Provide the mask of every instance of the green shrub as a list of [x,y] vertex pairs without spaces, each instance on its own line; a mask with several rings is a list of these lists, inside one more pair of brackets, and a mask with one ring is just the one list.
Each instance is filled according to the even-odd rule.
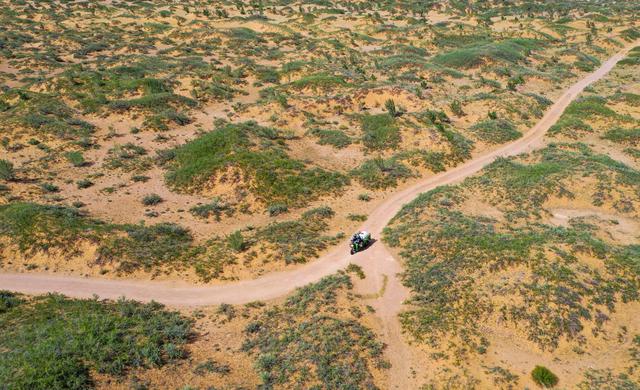
[[319,138],[318,144],[323,145],[330,145],[338,149],[344,148],[348,146],[352,143],[352,139],[347,135],[343,132],[338,130],[334,130],[312,129],[309,133]]
[[552,135],[561,134],[572,138],[576,138],[585,132],[592,132],[593,128],[589,125],[580,119],[576,117],[569,115],[564,114],[549,130],[549,134]]
[[392,117],[396,117],[398,113],[396,107],[395,103],[393,99],[389,99],[385,101],[385,108],[390,116]]
[[51,193],[55,193],[60,191],[60,188],[57,186],[51,183],[44,183],[39,186],[46,192]]
[[132,176],[132,181],[137,182],[147,182],[150,178],[150,177],[142,175],[136,175]]
[[31,203],[12,203],[0,206],[0,235],[11,237],[13,242],[17,244],[22,252],[46,251],[51,248],[56,248],[68,252],[72,252],[78,242],[83,239],[96,240],[100,234],[106,227],[98,222],[85,217],[76,209],[54,206],[48,206]]
[[223,375],[228,375],[231,371],[230,367],[225,364],[221,364],[216,362],[211,359],[209,359],[204,362],[197,365],[194,369],[194,373],[198,375],[204,375],[208,373],[215,373]]
[[66,105],[59,96],[22,90],[11,90],[4,96],[15,102],[9,108],[0,111],[0,120],[3,120],[5,126],[8,125],[23,126],[31,130],[65,139],[79,139],[91,136],[95,128],[92,124],[76,118],[76,111]]
[[328,227],[327,220],[331,218],[335,213],[328,207],[318,207],[305,212],[300,219],[281,222],[272,223],[256,231],[254,238],[255,242],[264,243],[275,251],[275,260],[282,260],[287,264],[300,263],[304,263],[317,256],[320,251],[325,249],[331,244],[336,243],[336,237],[321,235]]
[[142,268],[147,272],[171,266],[177,266],[192,247],[193,237],[187,229],[172,223],[160,223],[149,227],[139,225],[123,226],[119,228],[126,232],[126,236],[112,235],[103,240],[98,251],[98,263],[116,262],[118,272],[131,272]]
[[247,246],[247,244],[244,239],[242,235],[241,231],[237,230],[231,234],[227,237],[227,241],[231,249],[237,252],[241,252],[245,250]]
[[455,115],[459,117],[464,116],[465,114],[462,108],[461,102],[460,101],[456,99],[457,100],[453,100],[450,104],[450,108],[454,114]]
[[275,216],[286,213],[289,211],[287,205],[285,204],[279,203],[275,203],[277,204],[272,204],[268,206],[267,210],[270,216]]
[[433,60],[437,64],[449,67],[466,69],[481,65],[487,61],[504,61],[510,63],[515,63],[523,61],[530,50],[540,46],[540,42],[532,39],[515,38],[502,41],[475,45],[462,48],[446,53],[436,55]]
[[351,213],[347,215],[347,219],[351,220],[352,221],[357,221],[362,222],[367,220],[367,215],[361,214],[353,214]]
[[194,215],[203,218],[207,218],[212,215],[215,217],[216,221],[220,221],[221,217],[223,214],[229,217],[233,215],[235,210],[229,204],[225,203],[219,199],[214,199],[211,203],[192,207],[189,211]]
[[510,121],[503,119],[488,119],[475,124],[469,129],[477,136],[479,140],[492,144],[499,144],[514,140],[522,136],[522,133],[518,131]]
[[605,98],[598,96],[584,96],[586,97],[581,97],[575,100],[568,106],[563,115],[581,119],[596,117],[609,118],[616,118],[621,116],[608,107],[606,107],[607,100]]
[[192,191],[198,186],[207,182],[217,173],[231,166],[237,167],[254,180],[249,190],[266,203],[281,203],[290,206],[302,206],[323,194],[334,193],[348,183],[348,178],[341,174],[317,168],[307,168],[302,161],[291,159],[286,153],[283,145],[288,136],[276,129],[259,126],[254,121],[238,124],[228,124],[173,150],[174,157],[168,164],[168,171],[166,177],[168,184],[177,189],[188,189]]
[[362,193],[358,195],[358,200],[365,201],[363,202],[368,202],[372,199],[371,198],[370,194],[366,193]]
[[104,166],[110,169],[122,169],[126,171],[145,170],[151,168],[152,161],[148,158],[142,158],[148,154],[147,149],[129,142],[122,145],[116,145],[108,150],[108,154]]
[[630,129],[625,129],[618,127],[614,128],[606,131],[602,138],[616,142],[623,143],[636,144],[640,145],[640,128]]
[[320,74],[311,75],[303,77],[289,84],[293,87],[297,89],[302,89],[309,88],[314,90],[318,90],[331,89],[338,86],[343,86],[347,85],[346,81],[342,77],[330,75],[325,73],[318,73]]
[[[165,311],[162,305],[156,303],[144,304],[123,300],[116,302],[99,301],[95,299],[73,300],[57,295],[49,295],[30,299],[28,304],[15,304],[0,312],[0,325],[4,331],[0,334],[0,376],[5,387],[19,389],[84,389],[93,387],[92,373],[121,378],[130,370],[163,366],[175,358],[181,359],[185,356],[184,346],[192,335],[192,322],[178,313]],[[0,292],[3,301],[7,295]]]
[[353,273],[357,275],[360,279],[365,279],[366,276],[361,266],[358,265],[353,263],[351,263],[346,267],[345,271],[348,273]]
[[8,291],[0,290],[0,315],[1,315],[7,312],[11,309],[18,306],[25,301],[15,293]]
[[162,202],[164,200],[157,194],[152,193],[152,194],[145,195],[142,200],[142,204],[146,206],[154,206]]
[[85,189],[90,187],[94,185],[94,184],[91,180],[87,179],[81,179],[76,182],[78,189]]
[[13,163],[9,161],[2,159],[0,159],[0,178],[1,180],[10,181],[15,179],[15,171]]
[[65,156],[70,163],[74,166],[77,167],[81,167],[85,165],[87,163],[83,156],[82,152],[74,151],[73,152],[69,152],[65,153]]
[[354,177],[366,188],[373,189],[384,189],[390,187],[395,187],[398,183],[398,181],[406,179],[413,176],[412,171],[403,164],[397,159],[393,157],[386,159],[378,157],[365,162],[351,172]]
[[558,377],[552,372],[547,368],[543,366],[536,366],[532,371],[531,375],[533,380],[539,385],[546,388],[550,388],[555,386],[558,382]]
[[393,118],[387,114],[367,115],[362,116],[361,123],[363,134],[362,141],[366,148],[373,150],[381,150],[395,148],[397,147],[400,141],[400,133],[398,128],[395,124]]
[[265,388],[311,388],[315,387],[330,389],[376,389],[372,370],[390,367],[383,357],[384,344],[378,341],[371,330],[361,325],[355,313],[362,313],[362,308],[352,305],[347,309],[341,309],[338,305],[338,296],[347,293],[352,287],[350,278],[345,273],[326,277],[316,283],[308,285],[298,290],[282,304],[259,314],[256,320],[249,323],[245,330],[245,340],[242,347],[243,351],[255,354],[256,367]]

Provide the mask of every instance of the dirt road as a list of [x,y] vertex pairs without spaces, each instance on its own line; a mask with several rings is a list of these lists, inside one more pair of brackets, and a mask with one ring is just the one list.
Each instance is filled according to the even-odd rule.
[[[296,288],[314,282],[343,268],[351,262],[362,266],[367,276],[364,282],[357,282],[356,287],[361,294],[377,294],[370,302],[379,317],[388,348],[388,355],[393,367],[390,371],[390,387],[402,389],[417,388],[417,379],[410,377],[411,366],[416,361],[402,336],[397,316],[409,294],[396,275],[402,268],[382,242],[378,241],[368,250],[350,257],[346,242],[316,261],[295,270],[273,273],[256,279],[216,286],[191,286],[187,284],[162,282],[107,280],[77,277],[39,274],[0,274],[0,288],[32,294],[58,292],[73,297],[86,297],[117,298],[122,296],[141,301],[153,300],[172,306],[192,306],[213,305],[222,303],[241,304],[258,300],[269,300],[289,293]],[[529,151],[542,145],[545,133],[560,117],[565,109],[585,87],[606,75],[615,65],[634,45],[630,45],[608,60],[598,69],[573,85],[551,106],[540,121],[521,138],[448,171],[423,180],[392,196],[372,212],[362,229],[370,231],[374,237],[380,237],[384,226],[403,206],[420,194],[440,186],[455,183],[477,172],[498,157],[510,156]]]

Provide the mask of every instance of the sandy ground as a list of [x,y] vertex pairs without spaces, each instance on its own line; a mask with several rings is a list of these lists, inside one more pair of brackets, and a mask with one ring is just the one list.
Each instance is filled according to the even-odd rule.
[[[388,356],[393,368],[390,372],[389,388],[403,389],[419,387],[418,378],[412,377],[411,372],[418,362],[403,338],[397,315],[402,309],[402,302],[410,295],[397,276],[402,266],[379,240],[368,250],[349,257],[346,244],[341,245],[316,261],[292,271],[272,273],[260,278],[219,286],[195,287],[179,282],[156,282],[114,281],[85,278],[36,274],[0,274],[0,285],[5,289],[29,293],[59,292],[74,297],[89,297],[97,295],[103,298],[117,298],[121,296],[143,301],[155,300],[173,306],[199,306],[226,303],[239,304],[259,300],[268,300],[287,294],[295,288],[317,281],[322,277],[333,273],[352,262],[361,266],[369,277],[357,286],[357,291],[363,294],[373,294],[377,297],[371,302],[380,320],[388,347]],[[565,109],[585,87],[606,75],[634,44],[628,46],[605,62],[602,66],[573,85],[549,108],[542,119],[521,138],[498,149],[478,157],[456,168],[421,181],[389,198],[371,213],[361,229],[370,231],[374,237],[380,237],[383,229],[400,208],[420,194],[440,186],[455,183],[477,172],[498,157],[511,156],[526,152],[543,145],[545,133],[560,117]]]

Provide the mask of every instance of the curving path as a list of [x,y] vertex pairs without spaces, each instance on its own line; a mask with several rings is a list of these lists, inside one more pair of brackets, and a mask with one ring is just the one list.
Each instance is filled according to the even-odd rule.
[[[29,273],[0,273],[0,289],[10,290],[33,294],[56,292],[73,297],[83,297],[118,298],[122,296],[141,301],[153,300],[172,306],[199,306],[225,303],[240,304],[258,300],[267,300],[286,295],[296,288],[314,282],[343,268],[351,262],[361,265],[367,276],[364,282],[357,282],[356,287],[362,294],[385,292],[373,298],[371,304],[380,320],[388,349],[389,358],[394,368],[390,373],[390,383],[398,389],[417,388],[415,379],[410,378],[411,365],[416,361],[403,338],[397,316],[409,294],[396,275],[402,268],[384,245],[379,242],[366,251],[350,256],[346,242],[317,260],[295,270],[272,273],[256,279],[215,286],[192,286],[183,283],[113,280]],[[443,185],[455,183],[479,171],[498,157],[513,156],[539,147],[547,130],[559,119],[565,109],[585,87],[606,75],[637,43],[627,46],[608,60],[598,69],[573,85],[549,108],[541,120],[521,138],[448,171],[425,179],[406,189],[395,194],[370,213],[367,221],[361,229],[370,231],[374,237],[380,237],[383,229],[392,217],[406,204],[422,193]]]

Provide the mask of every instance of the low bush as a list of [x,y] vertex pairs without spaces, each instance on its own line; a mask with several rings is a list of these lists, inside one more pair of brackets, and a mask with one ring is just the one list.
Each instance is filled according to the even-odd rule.
[[327,207],[319,207],[305,212],[300,219],[281,222],[272,223],[256,231],[254,236],[254,240],[259,243],[264,243],[265,246],[273,251],[273,259],[279,261],[283,261],[287,264],[304,263],[317,256],[320,251],[325,249],[330,245],[336,242],[336,238],[322,234],[328,227],[327,220],[331,218],[334,214],[333,210]]
[[82,153],[77,151],[73,151],[75,152],[69,152],[65,153],[65,156],[70,163],[75,167],[81,167],[87,164],[87,163]]
[[259,126],[253,121],[239,124],[228,124],[175,149],[173,159],[168,162],[168,171],[166,177],[168,184],[177,189],[194,191],[217,174],[231,166],[237,167],[253,181],[249,189],[267,204],[280,203],[290,206],[302,206],[324,194],[335,193],[348,183],[348,178],[341,174],[317,168],[309,168],[301,161],[290,158],[285,151],[284,142],[289,136],[276,129]]
[[233,207],[219,199],[215,199],[210,203],[196,206],[192,207],[189,211],[195,216],[203,218],[207,218],[213,215],[216,221],[220,221],[223,215],[229,217],[233,215],[235,211]]
[[83,239],[97,240],[101,233],[106,230],[107,226],[84,216],[76,209],[56,206],[41,205],[32,203],[12,203],[0,206],[0,235],[11,237],[13,242],[18,245],[21,251],[28,253],[39,251],[45,251],[51,248],[61,249],[66,252],[72,252],[78,242]]
[[289,210],[286,204],[279,203],[275,203],[268,206],[267,209],[269,216],[276,216],[282,214],[287,213]]
[[13,163],[9,161],[2,159],[0,159],[0,180],[11,181],[15,179],[15,171]]
[[146,206],[153,206],[157,205],[163,201],[163,199],[157,194],[149,194],[144,196],[142,200],[142,204]]
[[516,129],[512,122],[504,119],[486,119],[470,127],[470,131],[477,136],[478,139],[484,142],[492,144],[499,144],[514,140],[522,136],[522,133]]
[[309,133],[319,138],[318,144],[323,145],[330,145],[338,149],[344,148],[348,146],[352,143],[352,139],[347,135],[343,132],[339,130],[334,130],[312,129]]
[[76,182],[78,189],[85,189],[90,187],[94,185],[94,184],[91,180],[87,179],[81,179]]
[[371,150],[382,150],[396,148],[400,141],[400,132],[394,121],[393,117],[387,114],[379,114],[377,115],[364,115],[361,119],[361,126],[363,134],[362,139],[364,146]]
[[84,389],[93,387],[93,373],[121,379],[129,370],[162,366],[173,361],[186,357],[185,346],[192,334],[192,322],[178,313],[165,310],[162,305],[156,303],[142,304],[124,299],[116,302],[99,301],[94,299],[75,300],[56,295],[50,295],[29,299],[27,304],[15,304],[17,297],[0,292],[0,301],[5,303],[4,310],[0,310],[0,326],[3,330],[0,335],[0,377],[7,388],[24,389]]
[[628,129],[618,127],[611,129],[606,131],[602,138],[616,142],[621,143],[636,145],[640,145],[640,128]]
[[41,189],[46,192],[51,193],[55,193],[60,191],[60,189],[58,186],[51,183],[42,183],[40,186]]
[[390,367],[383,357],[384,346],[370,329],[361,325],[354,313],[361,313],[363,309],[352,304],[343,310],[338,304],[338,296],[344,296],[352,287],[351,280],[345,273],[326,277],[318,282],[299,289],[281,305],[262,313],[247,326],[242,349],[256,356],[256,369],[260,375],[264,387],[307,388],[317,387],[331,389],[345,388],[354,389],[376,389],[373,371]]
[[109,149],[107,158],[105,160],[104,167],[111,169],[122,169],[127,172],[132,171],[145,171],[152,167],[152,161],[148,158],[144,158],[148,153],[146,149],[138,145],[131,143],[127,143],[122,145],[117,145]]
[[517,63],[523,61],[526,57],[530,50],[534,49],[540,46],[541,42],[530,39],[517,38],[496,42],[476,44],[445,53],[436,55],[433,60],[437,64],[449,67],[465,69],[478,66],[488,61],[502,61],[510,63]]
[[375,190],[378,189],[383,189],[396,186],[399,181],[412,177],[413,175],[410,169],[397,159],[392,157],[388,159],[378,157],[365,162],[351,172],[359,183],[366,188]]
[[240,230],[234,232],[227,237],[227,241],[229,245],[230,248],[237,252],[241,252],[245,250],[247,248],[247,244]]
[[543,366],[536,366],[531,373],[532,379],[539,385],[546,388],[550,388],[555,386],[559,381],[557,376],[547,368]]
[[11,90],[4,95],[12,104],[4,110],[0,111],[0,119],[6,125],[20,126],[34,131],[38,134],[44,134],[64,139],[72,139],[77,140],[91,136],[95,129],[93,125],[76,117],[76,111],[66,105],[60,97],[56,95],[32,92],[23,90]]
[[99,264],[116,263],[118,272],[126,273],[141,269],[148,272],[170,267],[179,267],[183,261],[187,261],[183,258],[193,247],[193,237],[187,229],[172,223],[161,223],[151,226],[134,225],[118,227],[118,230],[123,230],[127,235],[111,235],[104,238],[98,250],[98,257],[96,261]]
[[341,77],[328,74],[324,73],[318,73],[320,74],[311,75],[303,77],[289,84],[294,88],[299,89],[309,88],[313,90],[321,90],[332,89],[339,86],[346,86],[347,82]]

